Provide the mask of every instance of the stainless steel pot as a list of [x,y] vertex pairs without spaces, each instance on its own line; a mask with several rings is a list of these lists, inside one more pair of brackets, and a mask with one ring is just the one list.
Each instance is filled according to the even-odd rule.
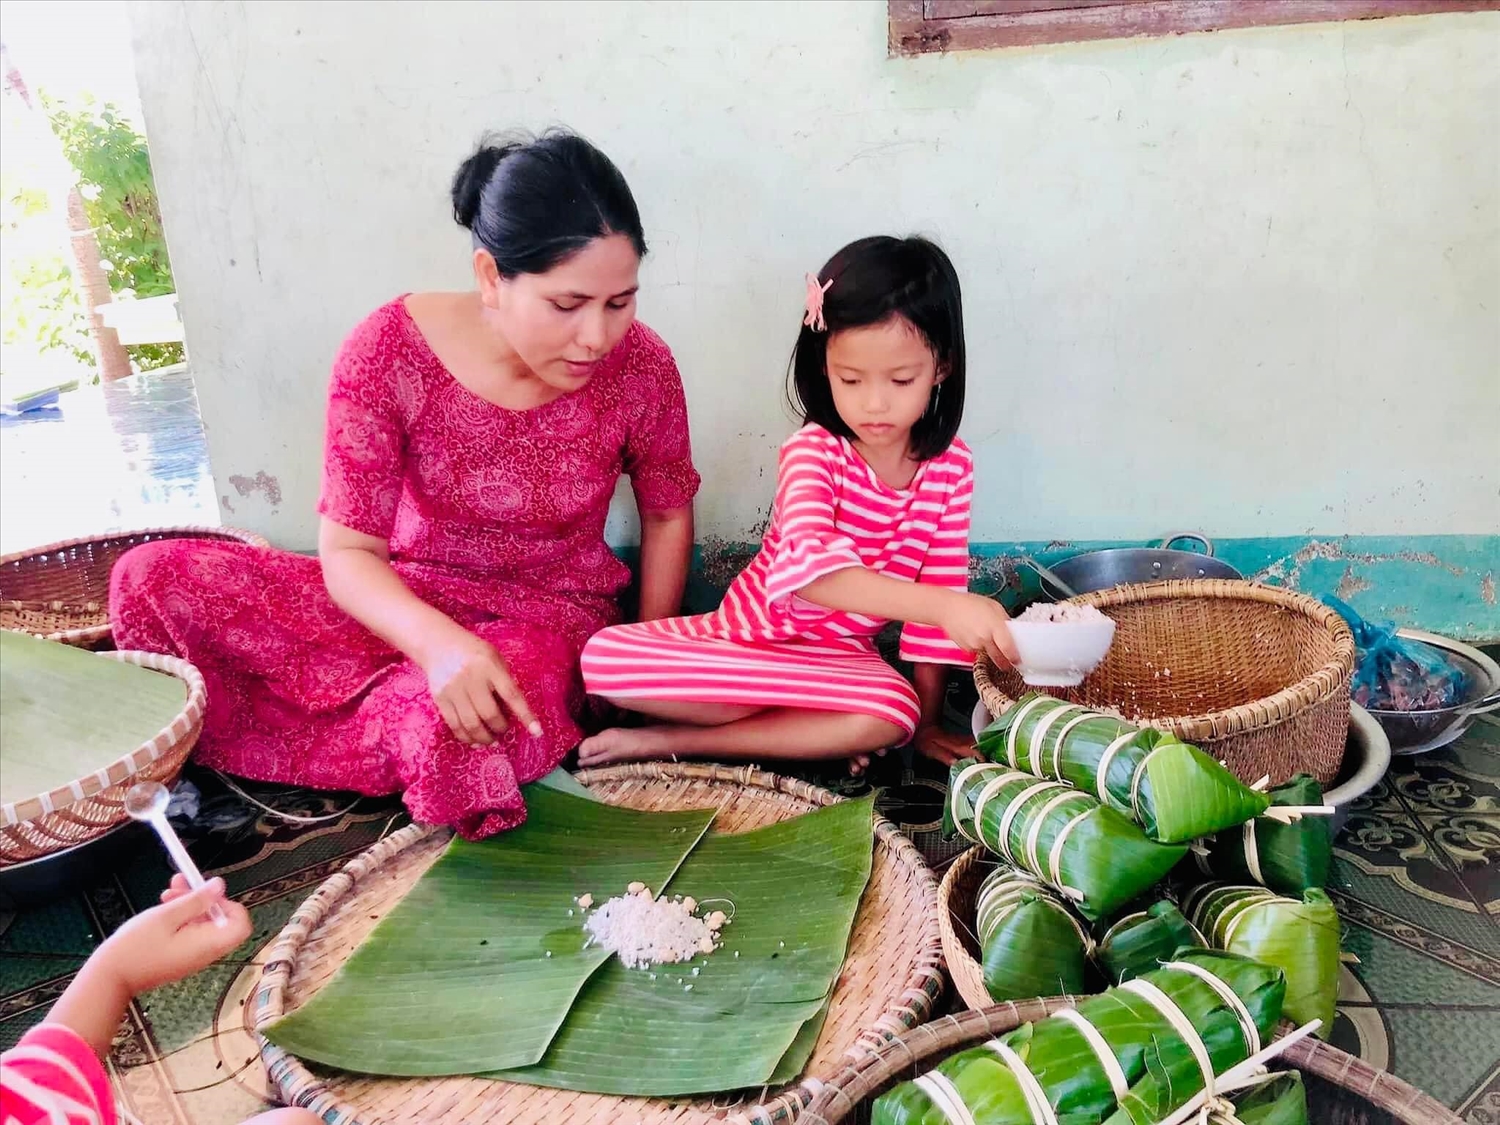
[[1449,707],[1423,710],[1399,711],[1370,709],[1371,714],[1388,735],[1394,755],[1411,755],[1425,753],[1449,744],[1463,735],[1476,716],[1500,709],[1500,665],[1477,649],[1441,635],[1413,629],[1398,629],[1397,635],[1438,649],[1444,658],[1464,671],[1469,689],[1467,698]]
[[[1052,565],[1051,570],[1074,591],[1081,594],[1128,584],[1152,583],[1177,579],[1215,578],[1239,579],[1243,577],[1236,569],[1214,555],[1213,542],[1201,533],[1179,533],[1166,538],[1155,548],[1121,548],[1085,553]],[[1202,544],[1204,552],[1171,549],[1171,544],[1183,540],[1193,540]],[[1061,600],[1067,596],[1044,576],[1042,580],[1043,590],[1051,597]]]

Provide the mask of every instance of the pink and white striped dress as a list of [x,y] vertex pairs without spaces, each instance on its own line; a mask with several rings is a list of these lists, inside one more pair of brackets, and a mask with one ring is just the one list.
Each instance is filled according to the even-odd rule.
[[[798,592],[818,578],[857,566],[894,578],[966,591],[973,474],[971,453],[962,440],[920,467],[907,488],[895,490],[881,481],[848,441],[812,424],[792,436],[782,448],[777,492],[761,551],[728,589],[719,609],[709,614],[610,627],[595,635],[583,649],[582,670],[588,692],[616,699],[681,701],[848,712],[880,717],[912,735],[921,715],[914,687],[879,656],[874,641],[886,619],[825,609],[800,597]],[[901,633],[900,656],[905,661],[967,666],[972,659],[934,627],[908,622]]]
[[116,1125],[115,1104],[108,1076],[92,1048],[72,1029],[60,1024],[44,1023],[28,1031],[15,1047],[0,1055],[0,1120],[6,1125]]

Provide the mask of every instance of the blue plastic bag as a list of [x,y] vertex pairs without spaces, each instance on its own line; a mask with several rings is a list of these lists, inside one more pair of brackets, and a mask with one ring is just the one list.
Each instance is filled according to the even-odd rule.
[[1384,711],[1410,711],[1433,710],[1456,705],[1466,697],[1467,677],[1463,669],[1449,661],[1442,650],[1420,641],[1399,636],[1393,623],[1377,624],[1364,619],[1351,607],[1337,597],[1329,596],[1322,600],[1343,617],[1353,633],[1356,649],[1356,661],[1351,688],[1352,701],[1368,709]]

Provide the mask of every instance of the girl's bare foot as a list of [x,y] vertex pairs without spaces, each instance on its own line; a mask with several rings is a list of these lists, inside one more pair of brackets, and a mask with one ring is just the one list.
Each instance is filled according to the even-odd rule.
[[612,728],[586,739],[578,746],[579,768],[587,768],[622,762],[643,760],[662,756],[649,728],[630,729],[622,728]]

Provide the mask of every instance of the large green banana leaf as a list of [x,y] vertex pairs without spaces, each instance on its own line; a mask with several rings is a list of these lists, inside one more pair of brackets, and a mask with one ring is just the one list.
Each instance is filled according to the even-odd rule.
[[603,1093],[658,1096],[709,1092],[761,1084],[800,1073],[816,1040],[816,1028],[798,1037],[805,1023],[821,1020],[844,959],[855,912],[872,868],[872,798],[841,803],[748,833],[707,835],[683,864],[668,890],[705,902],[728,899],[735,911],[719,951],[679,966],[662,966],[654,973],[628,969],[613,958],[589,980],[539,1065],[492,1076],[508,1080]]
[[9,631],[0,631],[0,803],[21,801],[61,787],[100,770],[157,735],[175,719],[186,705],[187,690],[181,679],[70,646]]
[[1223,766],[1197,748],[1168,735],[1040,693],[1029,693],[983,732],[977,745],[985,757],[1036,776],[1069,782],[1139,823],[1150,840],[1166,843],[1182,843],[1238,825],[1264,812],[1270,798],[1246,786]]
[[1137,825],[1094,798],[1064,783],[1043,781],[1000,764],[960,762],[952,766],[945,820],[960,832],[1061,892],[1082,916],[1093,922],[1110,914],[1158,883],[1187,852],[1187,846],[1152,843]]
[[[671,1096],[789,1080],[801,1071],[817,1039],[872,863],[872,800],[846,802],[750,833],[701,835],[710,813],[639,813],[580,798],[541,784],[526,787],[529,818],[522,828],[476,845],[455,842],[320,993],[267,1031],[268,1039],[303,1057],[347,1069],[386,1074],[486,1073],[505,1080],[607,1093]],[[680,965],[631,970],[598,949],[583,950],[582,913],[566,914],[582,892],[600,901],[635,881],[721,907],[733,916],[717,952]],[[490,934],[486,955],[504,933],[509,958],[475,958],[475,936]]]
[[1183,912],[1214,946],[1276,966],[1286,974],[1285,1014],[1299,1025],[1318,1018],[1323,1023],[1317,1034],[1326,1038],[1332,1030],[1341,972],[1339,916],[1332,902],[1322,890],[1310,889],[1298,899],[1276,895],[1262,887],[1206,884],[1191,891],[1183,902]]
[[713,810],[648,814],[572,796],[547,786],[526,786],[527,822],[510,832],[478,843],[456,839],[315,996],[262,1032],[270,1041],[304,1059],[352,1071],[385,1075],[422,1076],[467,1074],[540,1062],[584,984],[610,957],[603,949],[583,949],[584,934],[574,898],[588,892],[598,899],[623,892],[632,880],[663,887],[710,826]]
[[1093,944],[1084,927],[1058,895],[1034,877],[1015,868],[1002,864],[988,874],[977,892],[976,923],[985,987],[995,1002],[1042,996],[1077,994],[1084,991],[1088,952]]
[[1209,945],[1207,941],[1186,919],[1171,901],[1161,900],[1144,909],[1117,919],[1100,937],[1094,956],[1095,962],[1111,983],[1119,984],[1153,970],[1183,947]]
[[[1332,834],[1328,816],[1304,815],[1287,823],[1266,815],[1253,819],[1239,828],[1224,831],[1194,847],[1193,859],[1201,873],[1214,879],[1234,883],[1255,882],[1281,894],[1300,895],[1303,891],[1326,886],[1331,861]],[[1323,792],[1317,780],[1308,775],[1300,774],[1269,791],[1272,807],[1314,807],[1323,805]]]
[[[1156,1096],[1160,1073],[1169,1073],[1174,1082],[1166,1112],[1186,1103],[1203,1088],[1203,1076],[1176,1027],[1141,990],[1143,982],[1163,994],[1200,1038],[1215,1074],[1222,1074],[1268,1043],[1280,1013],[1284,984],[1279,969],[1212,950],[1182,950],[1173,963],[1077,1005],[1077,1018],[1058,1015],[1024,1026],[992,1042],[952,1055],[923,1078],[900,1085],[875,1101],[871,1125],[958,1125],[958,1118],[943,1111],[942,1100],[957,1098],[975,1121],[987,1125],[1035,1125],[1041,1119],[1028,1103],[1022,1070],[1035,1081],[1035,1090],[1052,1108],[1060,1125],[1097,1125],[1116,1110],[1123,1100],[1137,1095]],[[1213,977],[1218,986],[1191,971],[1173,966],[1184,962]],[[1113,1079],[1100,1052],[1112,1057]],[[1015,1062],[1005,1057],[1001,1045],[1013,1053]],[[1223,993],[1232,992],[1239,1004],[1232,1003]]]

